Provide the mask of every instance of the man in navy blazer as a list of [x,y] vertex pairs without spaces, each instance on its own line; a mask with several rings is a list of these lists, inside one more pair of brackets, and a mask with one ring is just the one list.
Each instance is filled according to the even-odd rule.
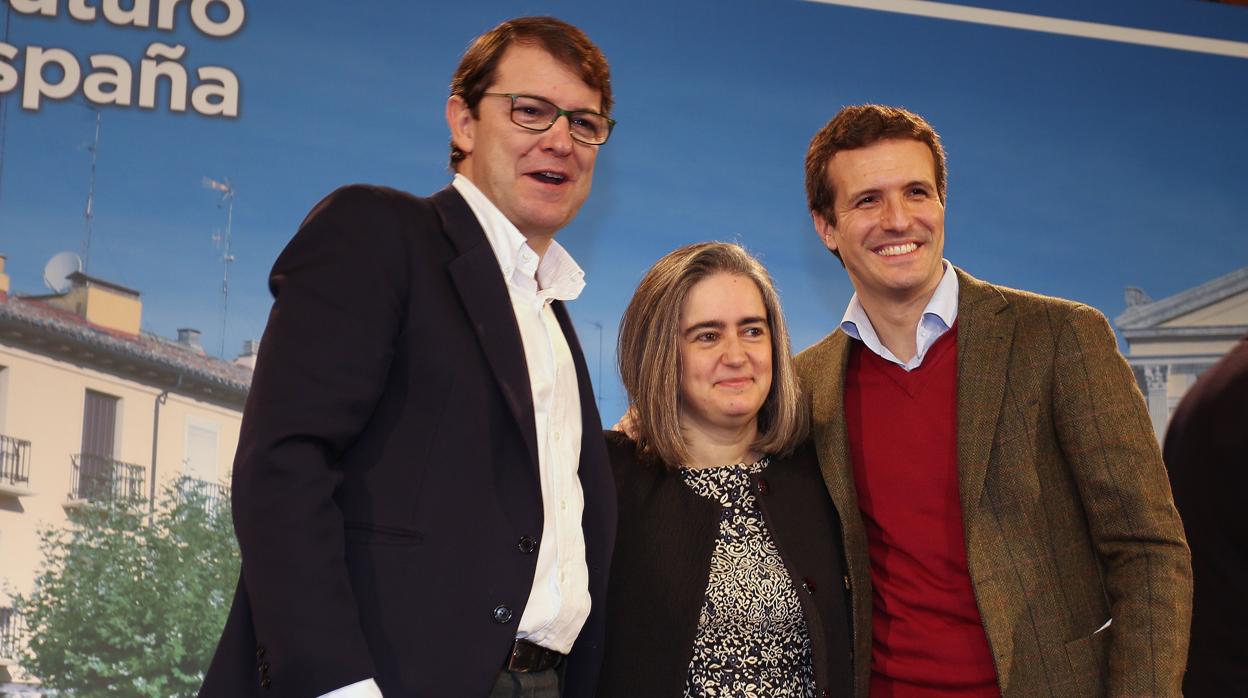
[[554,18],[507,20],[472,43],[457,69],[446,109],[455,178],[449,187],[426,199],[379,187],[349,186],[332,193],[312,211],[274,266],[269,285],[275,297],[246,408],[233,475],[234,519],[242,556],[241,577],[226,627],[199,696],[208,698],[250,696],[310,697],[592,695],[602,653],[602,608],[615,524],[615,499],[598,415],[583,356],[563,302],[580,294],[584,274],[552,236],[573,218],[589,194],[597,151],[612,131],[609,70],[601,52],[580,30]]

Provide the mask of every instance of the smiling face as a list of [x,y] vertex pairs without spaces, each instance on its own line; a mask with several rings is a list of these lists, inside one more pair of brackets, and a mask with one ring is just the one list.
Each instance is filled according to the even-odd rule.
[[680,370],[680,421],[682,429],[692,429],[704,432],[736,428],[754,423],[770,391],[772,379],[772,342],[766,309],[759,288],[748,277],[718,272],[700,281],[691,288],[681,307],[679,324]]
[[816,212],[813,216],[816,229],[826,246],[839,254],[864,305],[913,301],[933,295],[943,275],[944,207],[937,194],[934,158],[929,147],[920,141],[907,139],[889,139],[861,148],[837,152],[828,164],[826,173],[835,191],[835,225]]
[[[505,97],[483,96],[474,115],[463,98],[457,95],[448,99],[447,118],[455,144],[466,154],[457,167],[530,241],[548,239],[573,219],[590,192],[598,147],[573,141],[566,118],[561,116],[547,132],[533,132],[511,122],[511,100]],[[537,46],[517,43],[508,47],[499,61],[489,92],[522,94],[540,97],[566,110],[601,110],[601,92],[589,87],[571,69]]]

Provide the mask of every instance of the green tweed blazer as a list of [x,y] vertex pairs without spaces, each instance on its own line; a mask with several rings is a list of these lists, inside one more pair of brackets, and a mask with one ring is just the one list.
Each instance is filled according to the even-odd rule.
[[[970,574],[1003,696],[1179,696],[1188,645],[1192,588],[1190,555],[1143,399],[1105,318],[1089,306],[987,284],[959,270],[957,437],[961,500]],[[825,483],[841,515],[852,596],[856,695],[866,697],[870,671],[872,598],[866,535],[858,507],[843,415],[843,388],[851,339],[839,329],[796,357],[799,374],[811,404],[814,438]]]

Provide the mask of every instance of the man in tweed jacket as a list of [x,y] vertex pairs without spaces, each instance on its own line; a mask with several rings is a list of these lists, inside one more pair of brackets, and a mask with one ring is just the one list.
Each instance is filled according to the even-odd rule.
[[[846,268],[856,292],[840,328],[798,356],[798,369],[811,401],[816,445],[826,485],[842,516],[852,604],[856,695],[1143,696],[1178,695],[1187,653],[1191,606],[1191,558],[1142,398],[1103,315],[1084,305],[983,283],[942,259],[946,168],[938,136],[922,118],[901,109],[868,105],[845,108],[814,137],[806,159],[807,192],[817,233]],[[923,377],[925,369],[937,380],[940,369],[949,371],[948,409],[901,423],[907,405],[880,402],[873,392]],[[923,447],[900,458],[886,455],[917,432],[939,446],[941,420],[948,421],[948,449]],[[947,464],[949,487],[944,499],[918,484],[940,475],[916,471]]]

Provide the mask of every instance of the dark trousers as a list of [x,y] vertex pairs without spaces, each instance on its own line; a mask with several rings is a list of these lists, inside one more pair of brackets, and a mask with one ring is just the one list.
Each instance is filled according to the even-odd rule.
[[559,666],[539,672],[523,673],[504,670],[500,671],[489,698],[561,698],[562,661]]

